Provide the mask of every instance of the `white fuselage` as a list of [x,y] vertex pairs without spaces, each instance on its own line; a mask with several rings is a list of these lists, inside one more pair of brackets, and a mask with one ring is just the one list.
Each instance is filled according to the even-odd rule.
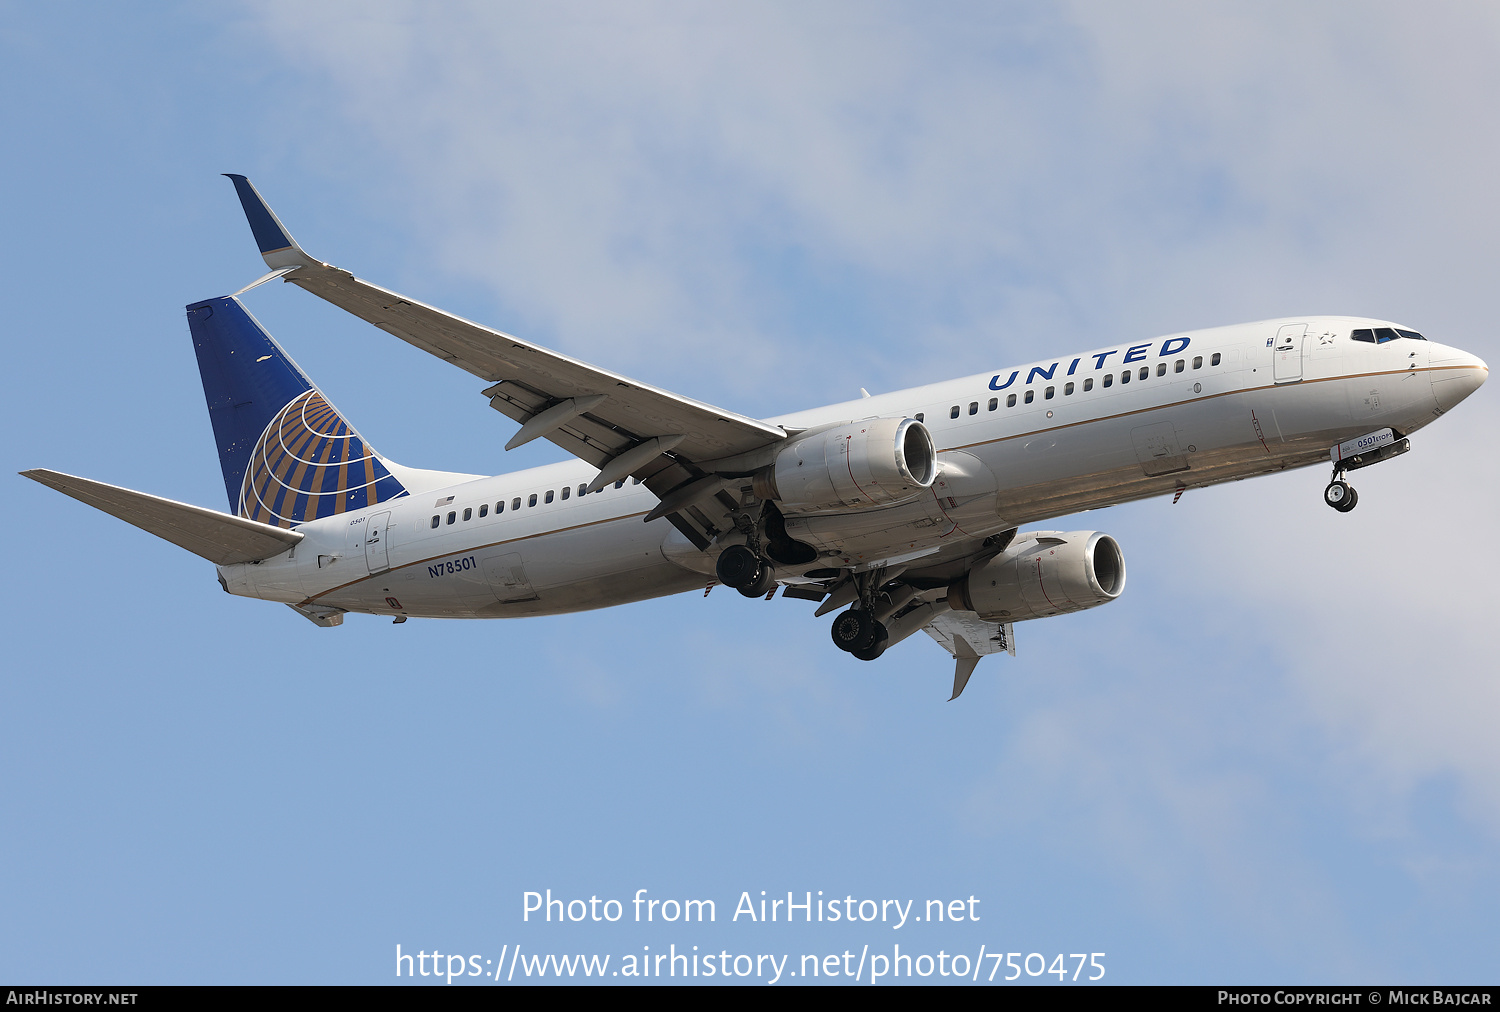
[[[1333,444],[1386,426],[1406,435],[1442,414],[1484,382],[1488,370],[1476,357],[1433,342],[1404,339],[1377,345],[1350,341],[1350,327],[1390,326],[1378,321],[1304,317],[1179,334],[803,411],[770,420],[791,430],[878,416],[921,417],[936,441],[942,471],[931,489],[907,503],[849,513],[787,514],[788,534],[821,550],[818,566],[846,568],[903,558],[932,562],[973,553],[979,538],[1044,519],[1192,487],[1325,462]],[[665,519],[642,523],[658,498],[633,481],[581,496],[597,469],[577,460],[417,492],[370,508],[302,524],[304,539],[293,551],[261,563],[220,567],[229,592],[301,605],[389,615],[466,618],[519,616],[584,610],[701,588],[711,581],[716,548],[700,553]]]

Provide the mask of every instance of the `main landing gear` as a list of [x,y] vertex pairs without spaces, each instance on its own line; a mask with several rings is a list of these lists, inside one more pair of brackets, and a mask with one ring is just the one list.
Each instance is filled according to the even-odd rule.
[[832,625],[831,633],[834,644],[858,659],[869,661],[877,659],[885,650],[889,642],[889,635],[885,626],[874,619],[871,612],[862,608],[852,608],[839,614]]
[[872,572],[852,573],[834,587],[827,603],[852,600],[851,607],[837,615],[830,630],[834,645],[861,660],[872,661],[880,657],[890,644],[890,634],[882,619],[889,617],[911,598],[912,592],[908,589],[906,595],[895,601],[882,591],[887,570],[883,567]]
[[[845,579],[844,592],[835,587],[832,597],[847,602],[854,598],[854,604],[835,618],[830,631],[836,646],[861,660],[872,661],[881,656],[889,644],[890,636],[886,626],[876,618],[876,599],[884,573],[883,569],[876,573],[867,573]],[[715,572],[718,582],[735,589],[746,598],[764,597],[776,587],[775,570],[771,563],[748,545],[731,545],[721,552],[715,564]],[[887,604],[887,613],[892,610]]]
[[1324,496],[1326,504],[1341,512],[1348,512],[1355,508],[1358,502],[1358,492],[1342,478],[1342,472],[1335,472],[1334,478],[1325,489]]
[[725,549],[720,555],[716,564],[716,575],[720,583],[735,589],[748,598],[763,597],[776,586],[774,568],[748,547],[741,545],[734,545]]

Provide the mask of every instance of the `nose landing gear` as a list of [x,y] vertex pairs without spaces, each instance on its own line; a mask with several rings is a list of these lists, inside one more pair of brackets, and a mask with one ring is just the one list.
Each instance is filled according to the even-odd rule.
[[1348,512],[1355,508],[1358,502],[1358,495],[1355,489],[1342,479],[1342,471],[1336,471],[1333,479],[1325,489],[1324,496],[1326,504],[1341,512]]
[[1341,512],[1350,512],[1358,503],[1358,494],[1345,479],[1346,472],[1368,466],[1408,452],[1411,441],[1390,428],[1384,428],[1343,442],[1331,448],[1330,457],[1333,463],[1333,471],[1330,483],[1325,489],[1324,497],[1327,505]]

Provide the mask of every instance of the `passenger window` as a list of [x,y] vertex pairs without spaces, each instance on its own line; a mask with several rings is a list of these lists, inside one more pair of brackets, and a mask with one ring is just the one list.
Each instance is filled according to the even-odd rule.
[[1106,388],[1110,387],[1113,383],[1113,373],[1107,374],[1103,377],[1103,386]]
[[1123,384],[1129,383],[1131,379],[1131,372],[1127,370],[1120,375],[1120,382]]
[[529,495],[528,504],[528,508],[536,506],[537,505],[538,499],[538,495],[534,493]]
[[1184,371],[1185,365],[1185,360],[1176,360],[1174,370],[1177,373]]
[[1093,378],[1086,378],[1083,387],[1084,393],[1093,390]]
[[990,398],[988,404],[988,411],[995,411],[998,407],[998,398]]
[[447,524],[451,525],[455,523],[456,519],[456,512],[449,512],[447,515]]
[[919,422],[924,422],[924,412],[918,412],[914,417]]
[[1165,375],[1167,370],[1167,364],[1163,362],[1158,364],[1157,369],[1157,376],[1160,377]]
[[571,491],[571,487],[564,487],[561,491],[561,498],[565,500],[569,499]]
[[463,511],[463,520],[466,522],[472,519],[473,513],[472,508],[465,508]]
[[545,502],[549,504],[554,501],[554,490],[548,490],[545,494]]
[[1017,395],[1013,393],[1007,396],[1007,407],[1014,407],[1017,402]]
[[640,478],[636,477],[632,479],[632,484],[638,485],[642,483]]
[[953,405],[950,410],[950,419],[958,419],[960,412],[960,405]]
[[587,484],[582,482],[578,487],[578,494],[580,497],[586,494]]
[[434,515],[431,520],[431,528],[435,529],[439,527],[440,523],[440,515]]
[[622,488],[626,481],[622,479],[616,482],[615,482],[614,486],[617,490]]
[[977,401],[969,403],[968,414],[972,416],[978,413],[979,405]]
[[520,508],[522,501],[520,497],[517,497],[512,500],[511,507],[512,510],[516,510]]
[[488,504],[483,504],[479,507],[479,511],[478,515],[482,518],[488,515],[488,511],[489,509]]
[[1211,357],[1210,364],[1212,366],[1218,366],[1221,362],[1222,357],[1220,353],[1213,353]]
[[1075,387],[1073,382],[1069,382],[1065,384],[1064,395],[1067,396],[1071,395],[1074,391]]
[[1055,387],[1049,385],[1045,390],[1044,395],[1045,399],[1053,399],[1055,394]]
[[1034,399],[1035,391],[1033,390],[1026,390],[1024,398],[1026,404],[1032,403]]
[[1194,356],[1192,368],[1196,370],[1202,367],[1203,363],[1202,356]]
[[1147,366],[1142,366],[1139,371],[1139,379],[1143,380],[1149,377],[1150,373],[1150,368]]
[[495,512],[498,514],[503,512],[505,508],[505,502],[502,500],[496,503],[495,508]]

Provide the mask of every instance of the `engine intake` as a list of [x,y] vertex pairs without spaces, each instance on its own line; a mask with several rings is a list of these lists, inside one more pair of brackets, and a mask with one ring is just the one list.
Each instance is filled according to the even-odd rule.
[[937,471],[936,450],[930,433],[922,423],[912,418],[873,418],[829,428],[797,440],[780,451],[773,464],[754,475],[754,492],[758,498],[779,501],[791,510],[854,509],[888,505],[909,499],[931,486]]
[[1023,533],[1004,552],[980,565],[949,586],[948,602],[954,610],[974,612],[987,621],[1017,621],[1068,613],[1102,605],[1117,598],[1124,589],[1126,574],[1122,553],[1115,539],[1100,532],[1078,531],[1068,533],[1039,531]]

